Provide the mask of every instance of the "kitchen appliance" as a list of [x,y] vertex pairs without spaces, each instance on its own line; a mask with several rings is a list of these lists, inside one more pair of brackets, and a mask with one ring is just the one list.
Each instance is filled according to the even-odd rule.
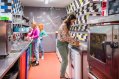
[[11,23],[3,21],[0,21],[0,57],[4,57],[8,55],[10,53],[11,47],[11,39],[10,41],[11,37]]
[[89,78],[92,79],[119,79],[119,73],[118,75],[119,71],[119,25],[109,25],[105,26],[99,26],[91,27],[90,30],[88,40],[89,38],[88,43],[88,55],[89,71]]

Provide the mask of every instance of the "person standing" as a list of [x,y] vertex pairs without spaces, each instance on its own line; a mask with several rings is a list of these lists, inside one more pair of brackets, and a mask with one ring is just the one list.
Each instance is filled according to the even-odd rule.
[[62,60],[60,72],[60,79],[69,79],[65,77],[66,70],[68,63],[68,45],[69,43],[74,44],[78,46],[79,45],[79,41],[75,41],[70,35],[69,32],[71,25],[73,25],[76,19],[76,16],[72,14],[68,16],[63,22],[59,28],[58,32],[58,36],[57,39],[58,39],[57,43],[57,47],[61,56]]
[[42,54],[41,59],[44,59],[44,54],[43,41],[43,37],[44,37],[48,36],[45,30],[44,29],[44,24],[41,23],[37,26],[39,26],[40,34],[39,35],[40,39],[40,43],[39,47],[40,51]]
[[34,23],[36,22],[32,23],[32,28],[33,28],[32,32],[29,36],[31,37],[31,40],[32,38],[35,46],[34,47],[34,52],[36,59],[35,64],[36,66],[39,65],[39,42],[40,44],[39,35],[40,31],[39,30],[36,23]]

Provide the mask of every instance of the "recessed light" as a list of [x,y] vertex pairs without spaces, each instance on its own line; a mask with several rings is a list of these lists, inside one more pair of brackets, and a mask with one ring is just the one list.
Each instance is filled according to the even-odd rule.
[[48,4],[49,2],[49,0],[45,0],[45,4]]

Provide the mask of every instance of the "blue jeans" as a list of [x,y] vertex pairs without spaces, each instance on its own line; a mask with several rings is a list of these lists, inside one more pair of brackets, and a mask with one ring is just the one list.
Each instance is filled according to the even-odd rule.
[[39,63],[39,47],[40,39],[38,38],[39,39],[34,39],[35,46],[34,50],[35,48],[34,52],[36,59],[36,63]]
[[43,39],[40,39],[39,49],[42,54],[43,58],[44,57],[44,53],[43,44],[42,43]]

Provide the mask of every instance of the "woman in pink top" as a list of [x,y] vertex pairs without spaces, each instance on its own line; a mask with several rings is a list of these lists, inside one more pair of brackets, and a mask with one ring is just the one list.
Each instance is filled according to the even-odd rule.
[[40,44],[39,35],[40,33],[38,28],[37,27],[36,23],[33,23],[32,26],[33,29],[31,34],[30,35],[31,39],[33,39],[35,44],[35,48],[34,52],[36,59],[35,65],[39,65],[39,42]]

